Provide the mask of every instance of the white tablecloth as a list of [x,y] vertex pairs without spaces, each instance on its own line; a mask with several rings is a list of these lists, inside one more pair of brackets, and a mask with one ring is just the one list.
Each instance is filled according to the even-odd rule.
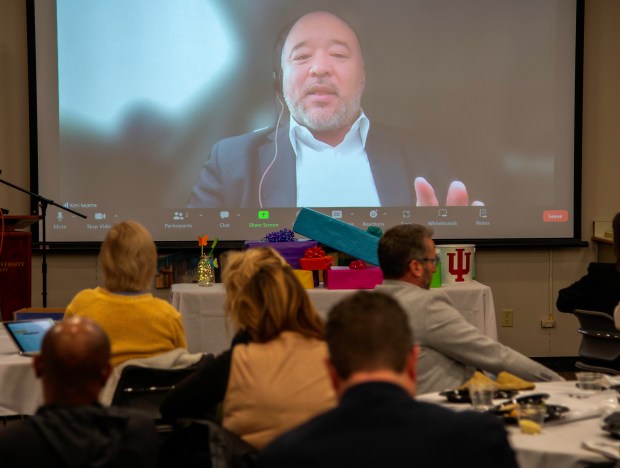
[[15,414],[33,414],[42,402],[41,382],[36,378],[32,365],[32,358],[20,356],[11,340],[2,326],[0,326],[0,416]]
[[[533,391],[521,392],[518,396],[536,393],[546,393],[550,395],[547,403],[567,406],[570,410],[562,419],[546,423],[541,434],[537,435],[522,434],[517,426],[507,426],[509,433],[509,441],[516,452],[519,465],[524,468],[542,467],[557,468],[583,467],[586,463],[600,463],[607,460],[604,456],[582,447],[583,441],[595,441],[599,443],[614,444],[620,448],[620,441],[611,438],[601,427],[601,419],[610,412],[618,411],[618,393],[612,390],[597,392],[591,392],[589,397],[583,398],[586,394],[577,388],[574,381],[552,382],[536,383],[536,387]],[[445,398],[436,393],[417,396],[418,400],[438,403],[456,410],[472,409],[468,404],[448,404]],[[496,400],[494,404],[500,404],[503,400]]]
[[[225,290],[221,283],[217,283],[210,287],[200,287],[195,284],[174,284],[171,289],[171,304],[182,313],[188,344],[188,348],[191,353],[202,352],[218,353],[228,348],[233,334],[231,326],[226,324],[224,313]],[[497,331],[494,304],[491,289],[483,284],[474,281],[469,283],[447,285],[440,288],[448,294],[454,305],[468,321],[477,327],[488,336],[497,339]],[[325,318],[330,307],[343,298],[355,292],[354,290],[328,290],[321,287],[307,290],[320,315]]]

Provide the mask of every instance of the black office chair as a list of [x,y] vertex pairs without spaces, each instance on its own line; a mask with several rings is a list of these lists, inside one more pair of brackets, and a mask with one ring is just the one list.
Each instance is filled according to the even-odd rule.
[[198,467],[203,468],[254,468],[257,450],[242,439],[236,434],[209,420],[184,419],[177,421],[160,446],[158,468],[175,468],[180,466],[186,468]]
[[111,402],[112,406],[128,407],[139,410],[147,415],[157,422],[161,422],[161,416],[159,408],[165,397],[179,382],[193,373],[203,360],[214,356],[206,354],[199,362],[185,368],[173,369],[163,369],[128,365],[122,371]]
[[582,339],[579,351],[579,355],[582,359],[576,362],[575,366],[580,369],[591,371],[601,372],[609,374],[620,375],[620,331],[615,328],[614,318],[610,314],[602,312],[576,309],[572,313],[576,316],[579,321],[580,325],[578,332],[582,335]]

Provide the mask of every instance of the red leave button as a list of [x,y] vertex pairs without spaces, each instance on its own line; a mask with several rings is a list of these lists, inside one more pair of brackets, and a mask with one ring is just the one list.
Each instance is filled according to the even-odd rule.
[[569,214],[567,210],[543,210],[543,222],[567,222]]

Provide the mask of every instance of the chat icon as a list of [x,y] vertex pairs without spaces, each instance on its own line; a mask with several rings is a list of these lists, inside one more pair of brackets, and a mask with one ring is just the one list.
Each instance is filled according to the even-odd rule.
[[221,219],[225,219],[230,217],[230,215],[229,211],[223,210],[225,211],[220,211],[220,215],[219,213]]

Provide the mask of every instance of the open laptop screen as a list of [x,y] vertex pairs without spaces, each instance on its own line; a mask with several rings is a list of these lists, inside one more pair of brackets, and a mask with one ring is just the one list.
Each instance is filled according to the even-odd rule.
[[2,322],[12,340],[19,349],[20,354],[29,355],[37,354],[40,351],[43,338],[48,330],[54,325],[54,320],[49,319],[40,319],[25,321]]

